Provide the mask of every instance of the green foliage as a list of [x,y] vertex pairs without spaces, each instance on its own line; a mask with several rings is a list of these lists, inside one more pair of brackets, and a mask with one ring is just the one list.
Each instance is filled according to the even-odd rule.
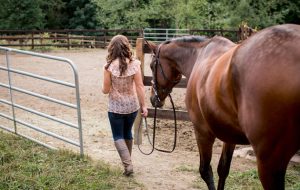
[[0,10],[0,28],[3,29],[19,29],[23,30],[28,29],[43,29],[46,22],[44,18],[45,16],[40,6],[42,1],[40,0],[21,0],[23,1],[15,0],[0,0],[1,7]]
[[195,28],[199,29],[204,28],[237,28],[242,22],[246,22],[250,27],[264,28],[272,25],[286,23],[293,23],[300,24],[300,1],[284,0],[271,0],[267,1],[263,0],[108,0],[49,0],[45,1],[39,0],[0,0],[1,5],[0,12],[0,29],[65,29],[69,28],[74,29],[133,29],[149,27],[170,28],[187,28],[191,29]]
[[47,29],[51,28],[52,29],[58,29],[63,28],[64,24],[63,21],[64,23],[65,14],[63,10],[66,4],[66,3],[61,0],[49,0],[45,1],[42,1],[41,5],[42,9],[45,14],[45,20],[46,20],[45,24],[45,28]]
[[146,7],[145,13],[147,16],[146,20],[150,25],[150,27],[157,28],[174,28],[174,17],[176,5],[176,0],[152,0]]
[[67,151],[55,151],[47,149],[36,144],[35,143],[13,135],[0,132],[0,185],[0,189],[8,189],[12,190],[27,189],[63,189],[67,190],[80,189],[141,189],[141,186],[132,179],[126,178],[122,176],[122,172],[118,169],[110,167],[109,165],[99,161],[93,161],[88,157],[81,157],[80,155]]
[[[262,0],[230,0],[226,7],[227,18],[227,25],[232,26],[237,26],[243,22],[245,22],[254,29],[256,27],[261,29],[273,25],[287,23],[291,23],[300,24],[300,5],[299,1],[294,2],[286,0],[285,1],[279,0],[272,0],[268,1]],[[224,3],[229,1],[223,0]]]
[[123,1],[115,0],[109,0],[111,1],[103,0],[92,0],[92,3],[97,7],[96,14],[97,21],[98,21],[97,25],[107,29],[123,29],[121,28],[131,29],[142,28],[147,26],[147,22],[145,21],[144,8],[145,2],[141,0],[121,0]]
[[97,27],[97,22],[95,17],[96,13],[96,6],[89,0],[70,0],[66,5],[69,19],[67,23],[70,29],[93,29]]

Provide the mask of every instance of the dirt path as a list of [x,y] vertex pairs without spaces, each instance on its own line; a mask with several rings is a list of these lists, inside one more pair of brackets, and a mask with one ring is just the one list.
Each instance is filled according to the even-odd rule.
[[[75,50],[71,51],[58,51],[47,54],[69,58],[76,64],[79,72],[83,130],[84,148],[85,153],[95,159],[101,159],[111,164],[120,166],[120,161],[117,153],[113,145],[109,123],[107,117],[107,96],[101,93],[102,66],[105,62],[106,50]],[[191,123],[182,121],[179,125],[179,132],[178,145],[174,153],[168,154],[155,151],[154,153],[149,156],[141,154],[136,145],[133,149],[133,159],[135,174],[134,176],[139,182],[144,184],[144,189],[177,189],[207,189],[202,181],[198,172],[199,160],[196,144]],[[11,59],[13,67],[38,74],[44,74],[50,77],[71,81],[73,75],[65,76],[66,71],[70,68],[54,64],[44,64],[45,61],[25,56],[16,55]],[[50,96],[56,98],[60,98],[66,101],[74,102],[74,98],[63,96],[70,91],[49,85],[42,85],[38,88],[39,80],[28,81],[27,78],[15,76],[13,84],[19,87],[32,89],[35,92]],[[69,114],[77,115],[74,111],[66,110],[56,106],[50,105],[42,101],[35,99],[16,93],[15,101],[20,104],[40,110],[52,115],[68,120],[74,120]],[[77,133],[72,131],[66,131],[66,129],[44,120],[37,119],[33,116],[17,110],[17,115],[27,121],[37,124],[61,134],[77,139]],[[173,141],[173,133],[172,128],[160,128],[158,133],[159,145],[165,148],[170,148]],[[233,160],[231,170],[235,171],[244,170],[255,167],[255,163],[247,159],[235,157]],[[47,137],[37,135],[32,131],[19,128],[26,133],[37,138],[42,139],[54,146],[75,149],[62,143]],[[177,108],[184,108],[183,100],[184,90],[174,90],[173,97]],[[212,163],[215,172],[220,153],[221,143],[216,141]],[[9,98],[6,89],[0,87],[0,98]],[[0,74],[0,82],[7,82],[7,74],[2,71]],[[172,122],[159,121],[159,126],[172,125]],[[8,107],[1,105],[0,110],[5,110],[11,112]],[[4,55],[1,55],[0,65],[4,64]],[[147,142],[144,137],[144,144],[142,148],[146,148]],[[146,73],[150,72],[146,64]],[[0,119],[0,122],[10,124]],[[145,89],[149,95],[149,89]]]

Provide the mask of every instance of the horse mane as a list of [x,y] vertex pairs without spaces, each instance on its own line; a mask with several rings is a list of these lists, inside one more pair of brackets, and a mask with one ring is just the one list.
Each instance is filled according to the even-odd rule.
[[179,37],[168,40],[164,42],[164,44],[168,44],[172,42],[181,42],[186,43],[199,42],[199,43],[207,41],[208,39],[210,39],[205,36],[182,36],[184,37]]

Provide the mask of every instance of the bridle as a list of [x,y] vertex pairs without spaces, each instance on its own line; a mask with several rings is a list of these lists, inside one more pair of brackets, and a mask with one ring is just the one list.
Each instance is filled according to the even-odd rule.
[[[161,73],[164,79],[165,80],[169,82],[174,84],[174,85],[178,83],[181,79],[181,77],[180,76],[178,80],[170,80],[166,75],[163,69],[159,59],[161,48],[164,43],[163,43],[158,46],[158,50],[157,53],[153,52],[154,56],[154,66],[153,77],[153,81],[152,85],[154,93],[156,100],[160,102],[161,101],[158,95],[158,90],[159,90],[163,93],[166,94],[170,95],[171,91],[172,93],[173,86],[168,88],[161,88],[159,89],[157,79],[157,76],[158,68],[160,69],[160,73]],[[147,43],[148,43],[147,39],[146,42]]]
[[[155,99],[159,102],[161,101],[158,95],[158,90],[162,91],[164,93],[168,94],[168,96],[172,105],[173,112],[174,118],[174,140],[173,147],[171,150],[167,150],[161,149],[155,147],[156,129],[157,108],[157,104],[155,102],[154,120],[153,135],[152,142],[151,142],[147,125],[147,121],[145,117],[144,122],[144,124],[146,127],[147,134],[149,142],[152,146],[151,152],[147,153],[146,153],[141,150],[139,146],[138,147],[141,152],[146,155],[150,155],[154,150],[154,149],[162,152],[168,153],[172,153],[175,150],[177,141],[177,125],[176,112],[173,100],[172,99],[171,94],[173,87],[169,88],[158,88],[157,76],[158,68],[159,67],[162,75],[165,81],[166,80],[174,84],[174,85],[178,83],[181,79],[179,76],[179,80],[175,80],[173,81],[168,78],[167,78],[160,62],[159,59],[161,47],[161,46],[166,43],[163,43],[158,46],[158,50],[156,54],[153,50],[154,57],[154,61],[153,80],[152,86],[154,93]],[[138,131],[140,129],[143,121],[141,121]],[[146,39],[145,41],[149,46],[150,47],[149,43]]]

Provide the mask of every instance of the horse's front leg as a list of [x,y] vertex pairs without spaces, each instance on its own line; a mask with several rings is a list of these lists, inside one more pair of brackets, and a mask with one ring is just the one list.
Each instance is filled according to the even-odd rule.
[[235,148],[235,144],[231,144],[225,143],[223,145],[222,153],[219,162],[217,172],[218,170],[219,179],[218,186],[218,190],[223,190],[224,188],[226,179],[229,173],[232,157]]
[[215,188],[213,174],[212,168],[210,164],[212,156],[212,152],[213,144],[215,140],[215,136],[212,134],[208,132],[204,132],[202,131],[200,132],[199,128],[195,127],[195,134],[199,151],[200,157],[200,164],[199,171],[202,178],[206,183],[207,185],[209,190],[215,190]]

